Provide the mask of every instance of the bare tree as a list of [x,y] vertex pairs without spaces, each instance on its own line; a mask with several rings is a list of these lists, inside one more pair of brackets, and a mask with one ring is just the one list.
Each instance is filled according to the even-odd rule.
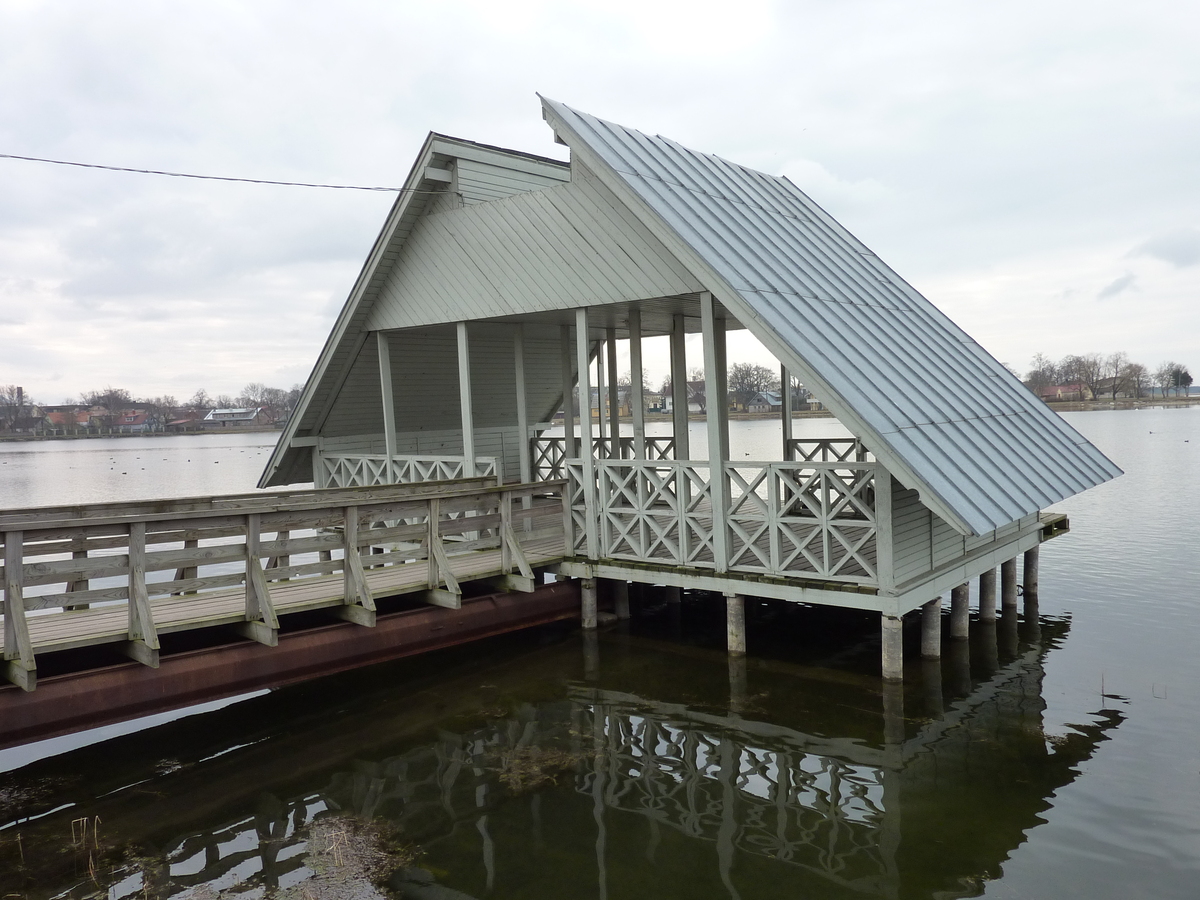
[[745,406],[760,392],[779,389],[778,371],[756,363],[734,363],[728,370],[728,392],[740,405]]
[[1097,399],[1100,388],[1100,383],[1104,376],[1104,357],[1098,353],[1069,356],[1064,358],[1060,364],[1060,376],[1068,373],[1071,380],[1078,381],[1086,387],[1092,399]]
[[1043,353],[1037,353],[1032,360],[1030,369],[1023,382],[1040,397],[1045,389],[1059,383],[1059,366]]
[[89,407],[98,407],[103,409],[105,413],[101,417],[104,426],[112,428],[114,418],[121,412],[135,405],[134,397],[125,389],[108,386],[101,390],[86,392],[81,395],[82,402]]
[[185,405],[190,409],[211,409],[214,405],[212,400],[205,389],[199,388]]
[[1111,396],[1114,401],[1118,392],[1124,389],[1123,375],[1125,369],[1129,362],[1127,353],[1119,351],[1107,356],[1104,361],[1104,378],[1110,380]]
[[1153,374],[1153,382],[1155,386],[1159,388],[1164,399],[1168,396],[1169,392],[1175,385],[1175,373],[1180,368],[1179,364],[1172,361],[1163,361]]
[[1127,395],[1130,391],[1135,399],[1141,398],[1145,390],[1145,386],[1149,381],[1149,373],[1145,366],[1139,363],[1126,363],[1122,375]]

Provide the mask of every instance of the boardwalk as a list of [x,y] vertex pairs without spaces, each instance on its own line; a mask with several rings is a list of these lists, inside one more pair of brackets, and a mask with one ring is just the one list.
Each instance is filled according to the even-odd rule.
[[437,606],[460,609],[464,583],[481,582],[511,590],[533,591],[536,569],[561,561],[564,552],[562,499],[554,484],[499,487],[480,478],[433,484],[242,495],[204,500],[104,504],[7,512],[0,517],[4,543],[5,628],[2,645],[9,678],[29,690],[34,689],[39,655],[110,643],[146,665],[158,666],[161,635],[224,626],[271,647],[277,643],[281,616],[322,609],[367,627],[375,624],[375,599],[407,594]]

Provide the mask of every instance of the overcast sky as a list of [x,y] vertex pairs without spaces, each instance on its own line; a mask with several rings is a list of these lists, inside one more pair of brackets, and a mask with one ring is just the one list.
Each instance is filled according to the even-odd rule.
[[[248,2],[25,2],[0,4],[0,153],[241,177],[399,186],[429,130],[562,158],[541,118],[535,90],[593,114],[793,180],[1001,360],[1025,370],[1033,354],[1123,350],[1151,367],[1170,358],[1200,369],[1200,5],[1176,2],[823,2],[605,0],[601,2]],[[236,393],[249,381],[284,387],[304,381],[392,201],[392,194],[216,183],[98,171],[0,159],[0,384],[17,383],[42,402],[58,402],[110,384],[140,396]],[[737,342],[730,359],[751,352]]]

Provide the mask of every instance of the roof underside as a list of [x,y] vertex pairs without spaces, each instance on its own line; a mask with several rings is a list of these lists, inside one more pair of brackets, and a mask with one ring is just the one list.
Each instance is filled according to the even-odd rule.
[[804,374],[825,402],[904,481],[912,480],[930,505],[962,529],[979,535],[1117,476],[1121,470],[1023,386],[1010,372],[785,178],[771,176],[579,112],[543,98],[545,117],[578,158],[659,228],[666,244],[710,275],[714,292],[778,357]]

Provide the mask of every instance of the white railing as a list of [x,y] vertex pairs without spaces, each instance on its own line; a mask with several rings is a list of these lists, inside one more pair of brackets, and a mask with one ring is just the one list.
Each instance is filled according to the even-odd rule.
[[859,439],[852,437],[845,438],[824,438],[820,439],[800,438],[789,440],[787,447],[787,461],[798,462],[875,462],[875,457],[865,447]]
[[[565,436],[540,436],[531,440],[531,455],[534,481],[557,480],[565,477],[564,463],[567,459],[578,458],[582,439],[576,437],[570,454],[567,453]],[[612,438],[593,438],[594,456],[598,459],[634,459],[636,450],[634,436],[622,435],[617,440],[615,450]],[[668,460],[674,457],[674,438],[670,436],[647,436],[645,440],[646,453],[649,460]]]
[[[717,569],[714,528],[725,528],[726,571],[873,584],[876,578],[875,463],[852,462],[745,462],[723,466],[730,503],[724,523],[713,522],[711,468],[706,461],[596,460],[595,469],[597,557]],[[580,460],[570,460],[567,465],[571,519],[567,542],[578,555],[587,555],[587,505]]]
[[[319,453],[315,487],[360,487],[390,484],[409,484],[453,480],[469,477],[465,471],[465,458],[461,456],[441,456],[395,455],[390,458],[384,454]],[[496,457],[476,457],[475,470],[470,477],[494,477],[500,479],[500,464]]]

